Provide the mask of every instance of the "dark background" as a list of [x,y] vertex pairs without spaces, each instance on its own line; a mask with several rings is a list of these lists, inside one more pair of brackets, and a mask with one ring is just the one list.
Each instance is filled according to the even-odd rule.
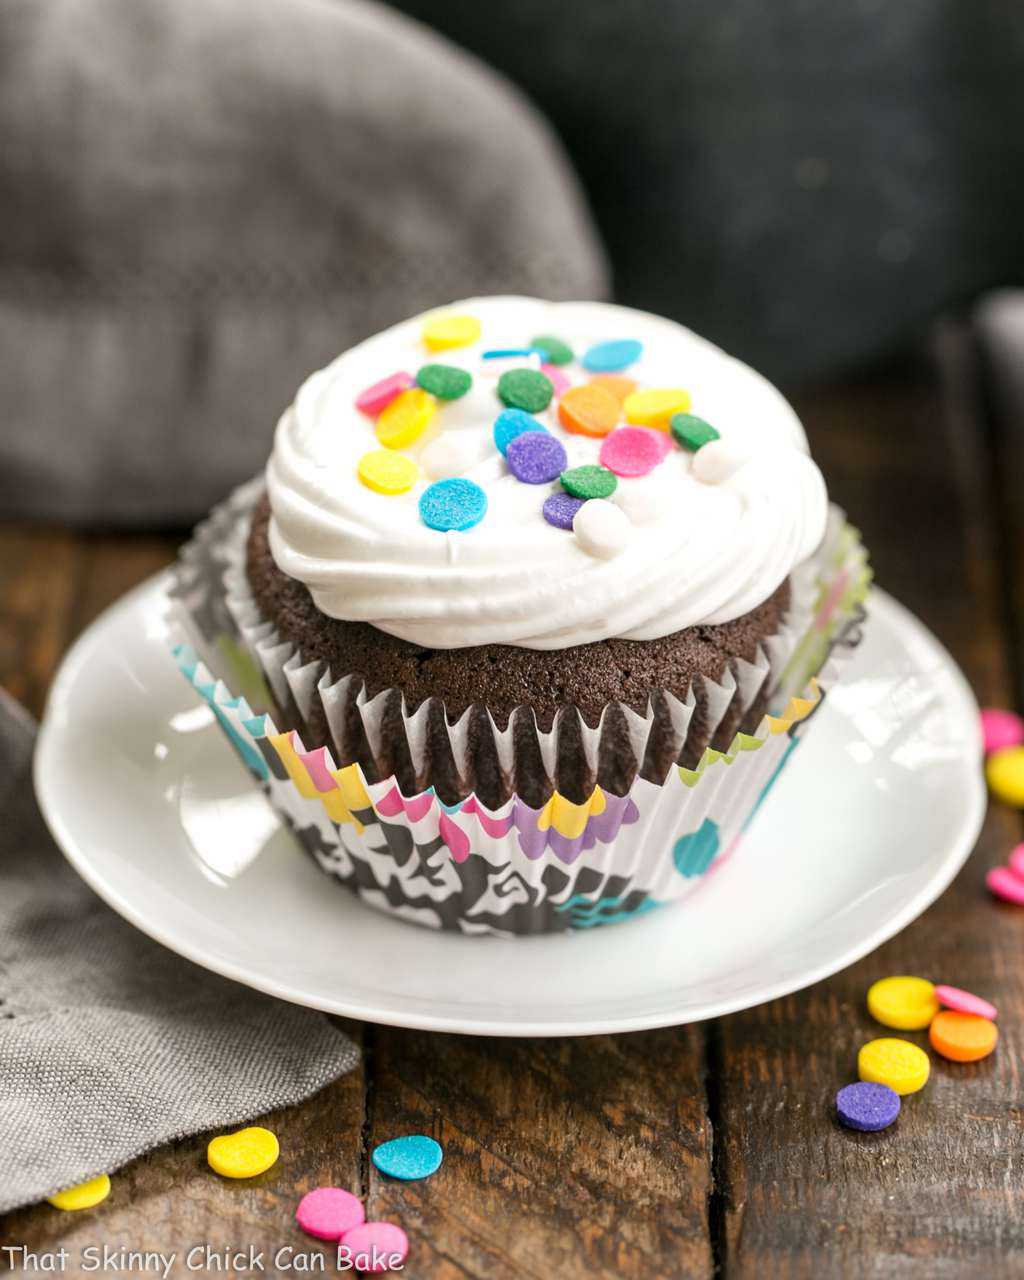
[[0,515],[46,518],[80,526],[185,527],[265,461],[275,420],[304,376],[361,337],[418,310],[475,293],[519,292],[561,297],[607,296],[684,321],[791,389],[829,381],[913,351],[938,313],[968,309],[989,288],[1018,283],[1024,270],[1024,7],[1012,0],[539,0],[399,0],[396,7],[344,0],[5,0],[0,11],[0,404]]

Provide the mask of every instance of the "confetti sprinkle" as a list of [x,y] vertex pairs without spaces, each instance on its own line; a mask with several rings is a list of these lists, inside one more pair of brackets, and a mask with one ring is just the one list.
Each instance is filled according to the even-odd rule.
[[487,510],[487,498],[483,489],[475,483],[463,478],[450,478],[433,483],[424,491],[419,500],[419,509],[422,521],[429,527],[440,532],[465,531],[480,522]]
[[985,755],[1006,748],[1024,744],[1024,719],[1012,711],[995,708],[986,708],[981,711],[981,722]]
[[108,1174],[102,1174],[95,1178],[60,1191],[47,1198],[47,1202],[58,1209],[69,1211],[78,1211],[96,1206],[107,1198],[111,1189],[111,1182]]
[[980,1060],[992,1053],[996,1046],[999,1034],[995,1023],[985,1017],[951,1010],[944,1010],[936,1016],[929,1029],[929,1041],[937,1053],[951,1061],[962,1062],[971,1062]]
[[462,475],[490,454],[489,441],[478,431],[447,431],[430,442],[423,451],[419,460],[424,473],[432,480],[439,480]]
[[493,429],[493,437],[495,445],[503,456],[507,456],[507,449],[512,440],[526,432],[540,432],[547,433],[547,428],[534,417],[520,409],[507,409],[497,416]]
[[603,442],[599,456],[600,463],[620,477],[637,477],[646,475],[662,462],[670,448],[668,437],[663,433],[646,428],[629,426],[616,429]]
[[593,372],[619,372],[636,362],[641,356],[643,347],[640,341],[629,339],[622,339],[603,342],[590,347],[583,356],[581,362],[586,369]]
[[727,480],[738,471],[749,460],[749,456],[734,445],[720,439],[708,443],[699,449],[694,456],[691,471],[695,478],[704,484],[719,484]]
[[623,408],[627,421],[632,424],[668,430],[670,420],[675,414],[688,412],[691,402],[690,393],[683,388],[656,388],[636,391],[627,396],[623,404]]
[[634,531],[629,519],[619,507],[606,500],[597,499],[584,502],[573,521],[573,532],[585,551],[600,558],[609,559],[623,551],[632,539]]
[[876,1132],[888,1127],[897,1119],[901,1108],[900,1098],[896,1091],[884,1084],[868,1081],[863,1081],[842,1087],[836,1095],[836,1109],[839,1120],[846,1127],[865,1132]]
[[917,1046],[905,1040],[896,1038],[881,1038],[870,1041],[861,1048],[858,1055],[858,1074],[861,1080],[874,1082],[887,1085],[902,1097],[922,1089],[929,1077],[930,1063],[927,1054]]
[[671,416],[669,424],[672,435],[683,448],[696,452],[705,445],[720,438],[720,433],[703,419],[690,413],[680,412]]
[[403,392],[387,405],[377,420],[375,430],[379,442],[385,447],[396,449],[408,447],[421,436],[434,417],[437,407],[437,400],[421,388],[415,387]]
[[210,1167],[220,1175],[235,1179],[255,1177],[273,1166],[279,1155],[279,1144],[275,1135],[264,1127],[254,1126],[212,1139],[207,1147],[207,1157]]
[[486,361],[503,360],[514,358],[526,358],[538,353],[531,347],[523,348],[502,348],[485,350],[482,354],[482,359]]
[[994,752],[988,757],[985,768],[989,788],[998,799],[1016,808],[1024,808],[1024,746],[1002,748]]
[[546,432],[526,431],[509,442],[506,451],[506,457],[511,473],[524,484],[541,484],[555,480],[566,469],[567,457],[565,449],[561,442]]
[[590,379],[589,385],[598,386],[607,391],[622,405],[626,399],[637,387],[637,381],[623,374],[598,374]]
[[410,489],[417,482],[419,471],[416,463],[405,455],[390,449],[381,449],[368,452],[360,458],[357,468],[357,474],[364,485],[376,492],[387,495],[397,495]]
[[498,382],[497,389],[498,396],[507,407],[521,409],[531,413],[539,412],[546,408],[550,402],[553,394],[552,382],[538,370],[523,368],[509,370],[502,374]]
[[929,1025],[940,1008],[933,984],[925,979],[907,976],[894,976],[881,979],[872,984],[867,993],[867,1009],[875,1020],[891,1028],[903,1030],[921,1030]]
[[331,1241],[339,1240],[344,1234],[365,1222],[365,1213],[363,1204],[357,1197],[346,1190],[335,1187],[320,1187],[304,1195],[300,1201],[295,1213],[296,1222],[303,1231],[316,1238]]
[[989,1002],[964,990],[944,984],[935,986],[935,994],[941,1005],[960,1013],[971,1014],[995,1021],[997,1017],[996,1007]]
[[565,491],[574,497],[581,499],[608,498],[616,489],[618,482],[614,473],[602,466],[590,464],[563,471],[559,479]]
[[481,333],[480,323],[475,317],[450,313],[441,313],[430,317],[424,322],[421,333],[422,339],[428,349],[437,351],[467,346],[479,340]]
[[571,532],[575,515],[584,504],[584,500],[573,497],[564,491],[554,493],[547,497],[543,503],[542,512],[544,519],[554,527]]
[[571,383],[567,375],[558,368],[549,364],[541,364],[541,371],[551,382],[555,396],[560,397],[571,388]]
[[560,398],[558,409],[559,421],[568,432],[597,438],[607,436],[615,427],[621,418],[621,405],[609,391],[591,382],[568,389]]
[[472,384],[472,375],[466,370],[455,366],[436,363],[423,365],[418,371],[416,380],[419,387],[438,398],[449,401],[458,399],[468,392]]
[[532,339],[531,345],[533,349],[538,350],[547,364],[554,366],[560,366],[570,364],[575,357],[572,348],[557,336],[551,335],[542,335]]
[[360,393],[355,402],[358,410],[368,416],[377,417],[389,403],[405,390],[409,389],[413,384],[413,379],[408,373],[398,372],[378,382]]
[[985,879],[987,888],[996,896],[1005,901],[1018,905],[1024,905],[1024,882],[1007,867],[995,867],[988,871]]
[[440,1167],[443,1158],[442,1147],[432,1138],[425,1135],[408,1135],[387,1141],[377,1146],[372,1153],[372,1161],[378,1170],[390,1177],[405,1181],[416,1180],[430,1176]]
[[408,1254],[409,1242],[405,1232],[395,1224],[379,1221],[371,1221],[352,1228],[340,1240],[337,1261],[338,1269],[354,1270],[366,1274],[377,1274],[392,1270],[400,1270]]

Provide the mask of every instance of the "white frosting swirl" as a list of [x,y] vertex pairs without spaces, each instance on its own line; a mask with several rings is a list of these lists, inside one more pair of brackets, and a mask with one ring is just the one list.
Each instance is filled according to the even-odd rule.
[[[474,315],[482,325],[481,341],[471,347],[430,354],[421,343],[422,317],[413,318],[360,344],[308,379],[278,426],[267,478],[272,510],[269,545],[280,569],[307,585],[319,610],[335,618],[365,621],[429,649],[503,643],[538,649],[558,649],[608,638],[654,639],[692,625],[720,623],[741,616],[768,598],[796,566],[815,550],[825,531],[827,499],[821,474],[809,456],[802,426],[781,394],[757,373],[678,324],[632,309],[596,303],[553,303],[509,296],[462,301],[445,310]],[[570,342],[578,358],[593,342],[635,337],[644,343],[642,358],[625,372],[643,387],[685,386],[692,394],[692,410],[721,432],[721,459],[699,480],[690,454],[677,446],[647,478],[621,479],[611,500],[624,510],[636,532],[611,559],[590,553],[573,533],[549,525],[540,514],[544,498],[561,486],[521,484],[491,442],[492,423],[502,407],[480,355],[486,349],[525,346],[545,332]],[[430,430],[406,452],[417,459],[440,437],[450,442],[427,458],[482,485],[489,500],[484,520],[466,532],[439,533],[422,523],[417,502],[431,475],[400,496],[372,492],[356,476],[360,455],[378,446],[372,422],[355,408],[357,394],[399,369],[411,373],[433,361],[459,365],[473,372],[473,389],[460,400],[441,404]],[[559,425],[555,402],[537,417],[566,445],[570,467],[597,461],[601,440],[566,433]],[[574,364],[565,370],[575,384],[591,376]]]

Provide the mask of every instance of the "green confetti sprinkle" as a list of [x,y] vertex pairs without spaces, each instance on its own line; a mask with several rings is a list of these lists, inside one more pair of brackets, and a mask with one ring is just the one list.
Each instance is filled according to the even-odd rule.
[[570,346],[559,338],[552,335],[542,335],[532,339],[530,346],[541,352],[546,363],[556,366],[562,366],[571,363],[574,358],[574,354]]
[[720,433],[706,421],[695,415],[681,412],[672,416],[670,420],[671,432],[680,445],[694,453],[707,443],[720,438]]
[[602,466],[594,464],[587,464],[561,472],[560,480],[564,490],[573,497],[585,500],[599,498],[608,498],[617,488],[617,478],[613,472]]
[[536,413],[548,407],[553,394],[553,385],[547,377],[538,371],[525,368],[520,368],[507,371],[500,377],[497,387],[497,394],[504,404],[511,408],[518,408],[530,413]]
[[423,365],[417,373],[416,381],[419,387],[438,398],[446,400],[455,400],[466,394],[472,385],[472,375],[467,371],[459,367],[438,363]]

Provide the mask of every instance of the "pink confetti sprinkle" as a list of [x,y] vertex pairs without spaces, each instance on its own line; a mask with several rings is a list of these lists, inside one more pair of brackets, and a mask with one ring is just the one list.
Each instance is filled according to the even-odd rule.
[[570,381],[566,374],[556,366],[545,363],[541,365],[541,371],[553,385],[555,396],[560,397],[571,385]]
[[413,386],[413,379],[407,372],[397,372],[371,386],[358,395],[355,402],[358,410],[370,417],[377,417],[388,404],[402,392]]
[[936,985],[934,989],[936,997],[943,1006],[958,1012],[980,1016],[995,1022],[997,1015],[996,1007],[984,999],[958,988],[946,985]]
[[986,885],[993,894],[1005,901],[1024,906],[1024,881],[1016,875],[1007,867],[994,867],[986,874]]
[[599,458],[601,464],[620,477],[637,477],[646,475],[661,463],[673,446],[668,433],[644,427],[625,426],[612,431],[605,439],[601,447]]
[[1011,872],[1024,882],[1024,843],[1020,843],[1015,846],[1010,855],[1008,861],[1008,865]]
[[1024,744],[1024,719],[1011,711],[995,708],[986,708],[981,711],[981,721],[984,749],[986,754],[1008,747]]
[[365,1212],[362,1202],[348,1191],[335,1187],[320,1187],[304,1195],[298,1205],[295,1215],[296,1221],[303,1231],[319,1239],[334,1241],[365,1222]]
[[346,1264],[357,1271],[368,1274],[378,1274],[401,1267],[408,1255],[409,1243],[405,1232],[395,1224],[379,1221],[373,1221],[362,1224],[345,1233],[340,1243],[338,1259],[339,1265]]

